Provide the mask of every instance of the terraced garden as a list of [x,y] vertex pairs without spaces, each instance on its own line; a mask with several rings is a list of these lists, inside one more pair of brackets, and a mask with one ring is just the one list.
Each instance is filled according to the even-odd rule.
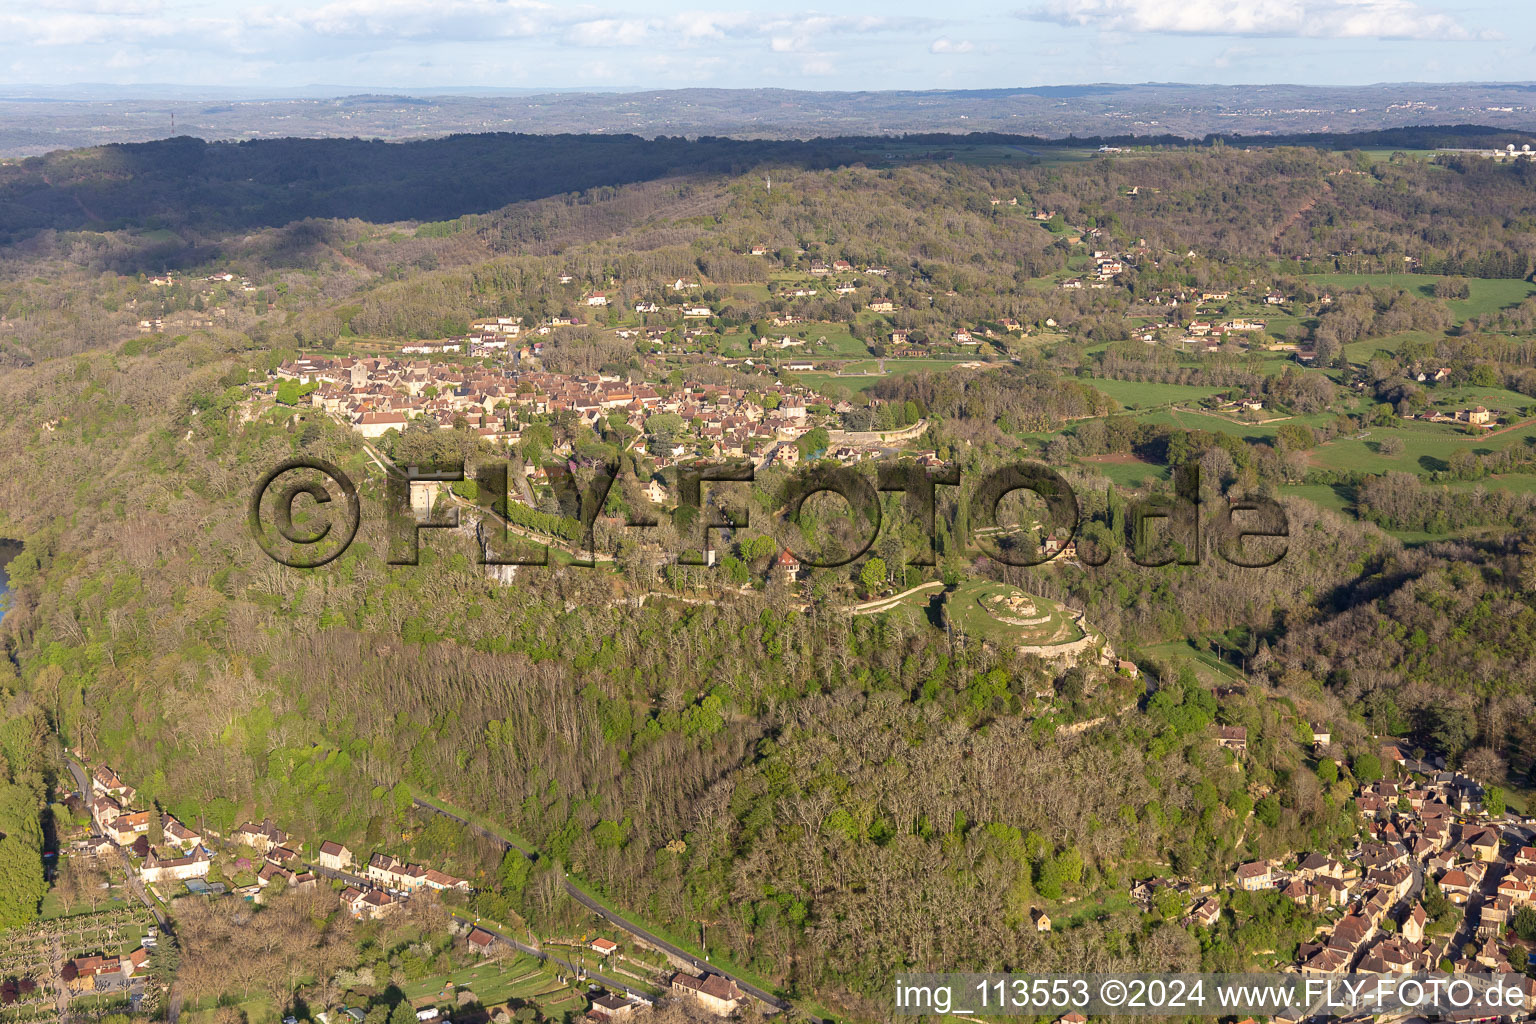
[[485,962],[444,974],[434,975],[408,983],[402,991],[414,1005],[431,998],[432,1005],[455,1006],[461,993],[468,992],[483,1006],[490,1007],[516,1001],[534,1003],[546,1018],[558,1019],[569,1009],[579,1014],[586,1006],[586,997],[569,982],[563,983],[557,977],[558,968],[547,966],[525,953],[501,960]]

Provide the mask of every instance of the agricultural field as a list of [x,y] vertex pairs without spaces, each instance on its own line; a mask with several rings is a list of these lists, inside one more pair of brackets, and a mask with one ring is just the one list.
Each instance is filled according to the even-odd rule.
[[659,966],[654,968],[641,961],[631,959],[625,955],[615,953],[604,957],[586,945],[572,945],[546,941],[541,947],[552,956],[579,966],[588,971],[602,974],[643,987],[654,988],[657,982],[655,971],[665,969],[666,961],[662,956]]
[[1155,482],[1170,479],[1168,467],[1147,462],[1128,454],[1117,454],[1085,458],[1083,463],[1118,487],[1125,489],[1139,489]]
[[1468,384],[1455,387],[1435,387],[1427,392],[1434,409],[1448,413],[1476,406],[1483,406],[1503,416],[1523,416],[1536,407],[1536,398],[1499,387],[1485,387]]
[[215,1024],[229,1019],[227,1012],[232,1007],[247,1024],[278,1024],[283,1014],[271,999],[263,995],[254,995],[234,1001],[225,1000],[222,1006],[184,1006],[179,1019],[180,1024]]
[[1193,640],[1157,644],[1146,648],[1146,653],[1178,665],[1190,667],[1204,686],[1215,687],[1247,684],[1247,678],[1239,669],[1221,659],[1205,646]]
[[[25,931],[18,929],[0,932],[0,978],[31,979],[37,987],[17,1003],[0,1012],[0,1024],[57,1018],[56,1003],[62,981],[57,973],[65,960],[88,955],[122,956],[139,948],[153,921],[147,909],[137,903],[55,917]],[[88,990],[72,996],[71,1002],[75,1007],[115,1006],[125,1001],[124,994],[98,995]]]
[[1111,378],[1096,378],[1091,381],[1092,387],[1118,402],[1128,410],[1143,410],[1176,403],[1195,402],[1228,389],[1214,387],[1122,380]]
[[922,371],[941,372],[954,368],[961,360],[908,357],[890,357],[883,360],[885,373],[878,373],[882,360],[870,358],[866,358],[845,364],[841,374],[822,371],[788,372],[785,376],[830,397],[840,389],[847,391],[863,391],[890,377]]
[[1354,489],[1348,485],[1308,484],[1310,485],[1286,485],[1279,490],[1282,495],[1300,498],[1341,514],[1351,514],[1354,507]]
[[1250,441],[1268,441],[1276,436],[1280,422],[1266,424],[1248,423],[1232,420],[1219,416],[1183,410],[1162,409],[1137,417],[1140,422],[1171,425],[1188,430],[1203,430],[1231,434]]
[[1407,344],[1416,342],[1425,343],[1434,341],[1437,336],[1427,331],[1406,331],[1397,334],[1368,338],[1345,345],[1343,349],[1346,358],[1352,363],[1363,365],[1373,358],[1379,355],[1390,357]]
[[[1451,300],[1447,303],[1457,323],[1479,315],[1515,305],[1536,293],[1536,283],[1518,279],[1487,279],[1467,278],[1470,295],[1466,300]],[[1360,274],[1328,273],[1307,275],[1307,279],[1319,286],[1336,288],[1341,290],[1359,287],[1398,287],[1432,299],[1435,282],[1444,279],[1439,275],[1416,274]]]
[[[1469,451],[1475,454],[1486,454],[1510,446],[1524,447],[1536,439],[1536,422],[1505,431],[1478,436],[1466,434],[1452,425],[1405,421],[1399,426],[1372,429],[1358,434],[1334,439],[1312,451],[1308,458],[1312,465],[1323,468],[1379,473],[1393,471],[1425,474],[1450,470],[1450,460],[1458,452]],[[1402,444],[1402,452],[1394,457],[1383,454],[1382,444],[1389,437],[1396,437]]]
[[586,1004],[584,995],[569,982],[562,983],[557,976],[560,969],[542,964],[535,957],[520,954],[501,960],[491,960],[444,974],[435,975],[407,983],[403,988],[406,998],[415,1004],[454,1006],[469,992],[480,1005],[490,1007],[514,1001],[534,1003],[547,1018],[559,1019],[566,1010],[582,1011]]

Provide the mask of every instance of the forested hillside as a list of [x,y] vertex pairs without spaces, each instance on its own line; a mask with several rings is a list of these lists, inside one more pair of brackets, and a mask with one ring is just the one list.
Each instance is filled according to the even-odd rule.
[[[770,184],[739,144],[570,138],[485,175],[507,140],[466,138],[422,146],[399,178],[382,172],[400,153],[358,142],[341,184],[305,143],[209,148],[186,140],[182,175],[112,163],[116,149],[0,169],[0,359],[0,535],[25,542],[10,566],[0,757],[0,928],[36,915],[61,743],[132,779],[140,802],[219,832],[268,817],[299,836],[432,859],[473,879],[473,912],[574,934],[587,919],[559,886],[565,871],[633,914],[708,947],[791,997],[858,1020],[882,1016],[891,974],[907,969],[1235,969],[1290,961],[1320,919],[1296,903],[1243,892],[1213,927],[1189,925],[1183,904],[1132,905],[1130,884],[1153,876],[1226,883],[1239,863],[1344,847],[1359,836],[1354,787],[1379,775],[1383,737],[1441,755],[1522,797],[1532,785],[1536,684],[1526,652],[1536,616],[1536,558],[1530,546],[1536,221],[1531,162],[1218,146],[1042,161],[933,159],[873,168],[810,147],[799,162],[773,150]],[[758,526],[731,533],[714,568],[677,564],[698,536],[686,511],[639,537],[622,526],[698,420],[487,409],[493,440],[452,418],[362,437],[292,370],[298,357],[401,360],[406,343],[459,339],[475,321],[525,319],[519,367],[661,391],[796,397],[823,426],[773,450],[812,462],[859,438],[957,465],[968,481],[1023,458],[1056,466],[1077,489],[1084,520],[1073,556],[1026,569],[1007,566],[973,543],[969,491],[941,490],[934,566],[920,564],[929,539],[896,523],[871,548],[881,568],[816,569],[792,582]],[[448,458],[512,466],[623,467],[596,534],[611,562],[484,572],[471,530],[423,532],[421,565],[388,565],[380,465]],[[263,555],[246,525],[251,487],[270,467],[297,455],[334,462],[362,486],[365,512],[357,544],[324,569],[295,571]],[[1263,570],[1232,565],[1214,528],[1176,564],[1140,566],[1121,543],[1131,502],[1171,494],[1174,470],[1199,466],[1209,513],[1252,495],[1278,501],[1290,522],[1285,558]],[[907,586],[952,589],[967,579],[1003,582],[1068,608],[1105,653],[1075,665],[968,634]],[[538,854],[531,866],[411,807],[424,794],[492,820]],[[755,450],[760,475],[734,499],[766,523],[788,470]],[[1185,324],[1262,317],[1246,339],[1194,349]],[[475,195],[433,185],[429,210],[415,191],[445,165],[474,170]],[[525,526],[576,525],[552,493],[521,504]],[[1106,252],[1124,255],[1125,270],[1082,288]],[[1483,428],[1453,414],[1487,404],[1503,417]],[[1241,753],[1216,742],[1216,725],[1247,729]],[[507,366],[499,353],[465,360],[468,375]],[[458,488],[467,523],[479,492]]]

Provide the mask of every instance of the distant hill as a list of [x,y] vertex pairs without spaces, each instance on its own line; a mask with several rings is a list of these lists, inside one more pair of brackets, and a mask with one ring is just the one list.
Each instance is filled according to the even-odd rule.
[[182,133],[210,140],[244,140],[285,136],[404,140],[490,130],[529,133],[633,133],[644,137],[716,135],[747,139],[795,139],[839,135],[889,136],[915,132],[997,131],[1058,138],[1074,134],[1171,134],[1195,139],[1214,132],[1269,134],[1371,131],[1422,123],[1480,123],[1511,130],[1536,131],[1532,83],[1396,84],[1348,87],[1085,83],[1074,85],[976,90],[821,92],[774,89],[690,89],[631,92],[550,91],[542,93],[465,95],[463,90],[360,90],[361,95],[301,95],[212,90],[198,97],[162,87],[41,90],[37,87],[8,89],[0,99],[0,157],[38,155],[49,151],[118,142],[143,142]]
[[[355,218],[375,222],[443,220],[498,209],[512,203],[675,176],[741,172],[762,164],[818,169],[856,164],[882,165],[939,160],[955,155],[1022,165],[1054,150],[1122,146],[1205,146],[1217,138],[1187,139],[1173,134],[1051,138],[996,133],[916,134],[897,137],[848,136],[786,141],[608,135],[545,135],[486,133],[398,143],[353,139],[277,139],[216,144],[185,136],[152,142],[108,145],[0,164],[0,245],[10,244],[44,230],[166,229],[201,236],[228,230],[283,225],[310,218]],[[1521,145],[1529,136],[1492,126],[1402,127],[1355,134],[1224,135],[1227,144],[1247,146],[1301,145],[1325,149],[1414,149]]]

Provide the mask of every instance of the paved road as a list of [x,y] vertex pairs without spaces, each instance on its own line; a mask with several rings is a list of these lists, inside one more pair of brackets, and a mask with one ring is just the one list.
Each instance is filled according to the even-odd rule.
[[[135,871],[127,850],[121,847],[116,848],[127,873],[129,887],[152,913],[160,929],[169,934],[175,935],[170,922],[157,903],[147,892]],[[83,798],[88,799],[90,791],[88,777],[82,766],[72,758],[66,758],[66,762],[78,786]]]
[[329,868],[316,863],[309,865],[309,870],[320,876],[344,881],[348,884],[365,890],[372,887],[374,883],[361,876],[355,875],[347,872]]
[[[789,1002],[755,986],[729,971],[707,962],[699,960],[680,948],[634,924],[599,904],[567,879],[562,883],[569,896],[615,926],[649,944],[666,952],[698,969],[722,975],[734,981],[740,989],[765,1003],[781,1010],[793,1008]],[[417,807],[445,816],[471,829],[505,849],[516,849],[531,860],[533,853],[474,823],[420,798],[413,800]],[[802,1014],[813,1024],[827,1024],[823,1019],[809,1014]],[[518,946],[526,951],[531,951],[526,947]]]
[[78,794],[82,800],[89,800],[90,791],[88,778],[82,766],[77,763],[73,758],[66,757],[66,764],[75,781]]

